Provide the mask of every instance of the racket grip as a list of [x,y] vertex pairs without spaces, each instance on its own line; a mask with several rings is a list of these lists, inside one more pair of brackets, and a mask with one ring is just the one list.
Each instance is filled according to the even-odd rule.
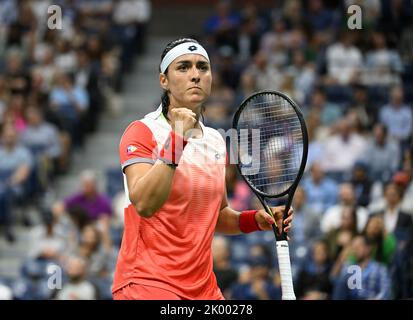
[[289,251],[288,241],[284,240],[276,241],[276,246],[278,259],[281,282],[282,296],[282,300],[296,300],[294,292],[292,277],[291,266]]

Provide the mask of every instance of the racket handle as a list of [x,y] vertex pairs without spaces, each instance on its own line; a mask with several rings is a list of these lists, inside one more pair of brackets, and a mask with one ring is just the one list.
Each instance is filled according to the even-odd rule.
[[296,300],[294,292],[292,277],[290,257],[289,254],[289,248],[287,240],[276,241],[276,245],[280,274],[281,280],[282,296],[282,300]]

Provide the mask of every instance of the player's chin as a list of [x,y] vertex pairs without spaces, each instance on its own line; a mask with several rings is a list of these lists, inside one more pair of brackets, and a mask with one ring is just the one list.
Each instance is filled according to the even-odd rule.
[[197,106],[201,105],[206,101],[207,97],[204,95],[198,95],[194,94],[196,95],[190,95],[187,100],[188,101],[188,105]]

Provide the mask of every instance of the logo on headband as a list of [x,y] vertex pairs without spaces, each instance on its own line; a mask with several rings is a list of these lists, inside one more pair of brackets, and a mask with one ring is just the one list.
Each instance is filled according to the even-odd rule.
[[191,46],[187,49],[192,52],[193,51],[197,50],[197,47],[194,45]]

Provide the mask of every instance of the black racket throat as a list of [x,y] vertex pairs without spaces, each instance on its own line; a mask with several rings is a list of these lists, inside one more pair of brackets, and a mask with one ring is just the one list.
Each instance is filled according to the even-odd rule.
[[[273,224],[272,227],[273,231],[276,241],[288,240],[287,235],[287,234],[284,230],[285,227],[284,222],[288,217],[288,213],[291,207],[292,197],[293,199],[294,193],[293,191],[290,195],[289,193],[288,199],[283,213],[281,231],[280,233],[279,226],[276,224]],[[261,203],[266,212],[275,219],[276,223],[277,223],[277,219],[273,214],[270,208],[270,207],[262,196],[258,194],[256,194],[257,197]]]

